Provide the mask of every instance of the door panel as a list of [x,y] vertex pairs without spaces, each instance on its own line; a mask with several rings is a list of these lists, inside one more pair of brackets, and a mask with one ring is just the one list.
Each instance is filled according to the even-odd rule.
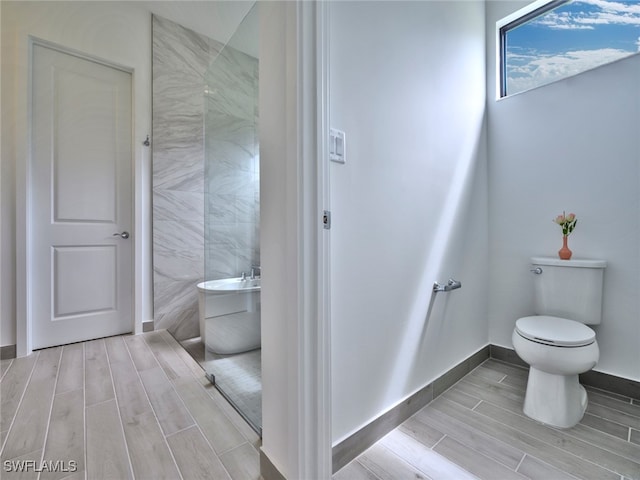
[[132,110],[131,73],[54,49],[36,44],[33,48],[32,105],[32,169],[31,174],[32,226],[32,279],[30,301],[32,316],[32,348],[40,348],[133,331],[132,306],[133,246],[132,239],[113,235],[132,228]]
[[117,311],[117,254],[115,245],[80,246],[53,247],[54,309],[53,320],[65,319],[71,316],[113,312]]
[[[70,71],[58,66],[53,69],[53,93],[57,98],[53,105],[54,132],[56,144],[53,158],[55,187],[54,208],[56,222],[63,221],[116,222],[116,164],[113,160],[117,158],[117,112],[113,111],[117,104],[117,86],[94,75],[90,76],[74,70]],[[94,196],[102,200],[98,202],[90,201],[77,202],[78,198],[88,199]],[[80,105],[81,109],[68,107],[71,105]]]

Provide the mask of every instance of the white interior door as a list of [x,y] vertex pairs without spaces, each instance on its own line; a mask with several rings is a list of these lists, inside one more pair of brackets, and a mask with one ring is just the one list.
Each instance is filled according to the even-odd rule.
[[32,345],[35,349],[133,331],[132,309],[133,243],[130,233],[132,228],[132,73],[34,43],[32,71],[31,258],[31,286],[29,299],[32,327]]

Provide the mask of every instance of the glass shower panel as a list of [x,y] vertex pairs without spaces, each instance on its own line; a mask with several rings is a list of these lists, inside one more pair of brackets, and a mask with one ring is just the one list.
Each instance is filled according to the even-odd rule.
[[260,293],[260,248],[259,239],[260,217],[258,118],[258,6],[257,3],[248,13],[231,39],[212,62],[206,74],[205,103],[205,277],[207,281],[207,290],[204,301],[205,320],[201,335],[205,348],[205,369],[210,380],[259,433],[261,428]]

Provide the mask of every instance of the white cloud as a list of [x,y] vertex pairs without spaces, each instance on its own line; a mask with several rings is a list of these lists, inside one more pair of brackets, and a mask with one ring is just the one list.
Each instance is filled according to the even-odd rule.
[[639,36],[636,42],[636,46],[638,47],[638,52],[640,52],[640,38]]
[[536,20],[535,23],[551,29],[575,30],[582,29],[592,29],[594,25],[640,25],[640,2],[631,4],[627,4],[619,2],[603,0],[581,0],[574,3],[577,7],[581,4],[594,6],[598,8],[598,11],[550,12]]
[[593,5],[598,7],[605,11],[616,12],[626,14],[631,14],[640,15],[640,3],[624,3],[606,0],[580,0],[581,4],[582,3]]
[[582,23],[572,15],[566,12],[561,13],[551,12],[534,21],[536,24],[553,29],[561,29],[565,30],[570,29],[593,29],[593,26]]
[[580,22],[578,19],[568,14],[558,14],[552,12],[542,17],[536,21],[536,24],[553,29],[593,29],[594,27],[585,23]]
[[[509,67],[507,82],[507,90],[512,93],[526,90],[577,74],[590,69],[619,59],[630,55],[629,51],[607,48],[607,49],[575,51],[552,55],[519,55],[520,65]],[[640,52],[640,37],[637,42]]]

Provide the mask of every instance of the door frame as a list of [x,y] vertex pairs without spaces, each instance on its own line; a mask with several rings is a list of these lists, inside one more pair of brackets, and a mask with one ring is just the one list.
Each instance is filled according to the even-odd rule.
[[261,472],[265,479],[286,478],[307,478],[330,479],[332,467],[330,265],[330,230],[323,229],[323,210],[329,210],[328,140],[329,112],[329,2],[296,0],[291,2],[265,2],[260,4],[261,48],[270,51],[269,62],[260,62],[260,107],[271,108],[260,130],[262,159],[270,164],[261,177],[262,193],[270,188],[270,195],[261,195],[261,218],[268,218],[268,228],[261,228],[261,249],[265,271],[262,282],[263,301],[262,308],[263,330],[262,347],[263,369],[263,442],[260,450]]
[[32,269],[32,262],[34,243],[32,239],[32,184],[31,179],[33,162],[32,141],[33,113],[32,103],[33,85],[33,49],[35,45],[51,49],[131,74],[131,88],[132,94],[131,113],[132,142],[130,172],[131,176],[132,200],[131,204],[133,224],[131,228],[134,244],[132,251],[133,259],[131,273],[133,289],[132,296],[132,333],[142,333],[141,282],[142,278],[141,255],[143,245],[141,236],[142,228],[141,217],[142,205],[138,185],[140,181],[137,175],[135,123],[135,92],[134,69],[70,48],[30,35],[27,40],[26,65],[26,137],[18,140],[18,146],[22,141],[24,155],[17,154],[17,158],[25,158],[24,162],[16,161],[16,342],[17,358],[32,354],[32,335],[33,329],[31,305],[33,301],[32,280],[36,274]]

